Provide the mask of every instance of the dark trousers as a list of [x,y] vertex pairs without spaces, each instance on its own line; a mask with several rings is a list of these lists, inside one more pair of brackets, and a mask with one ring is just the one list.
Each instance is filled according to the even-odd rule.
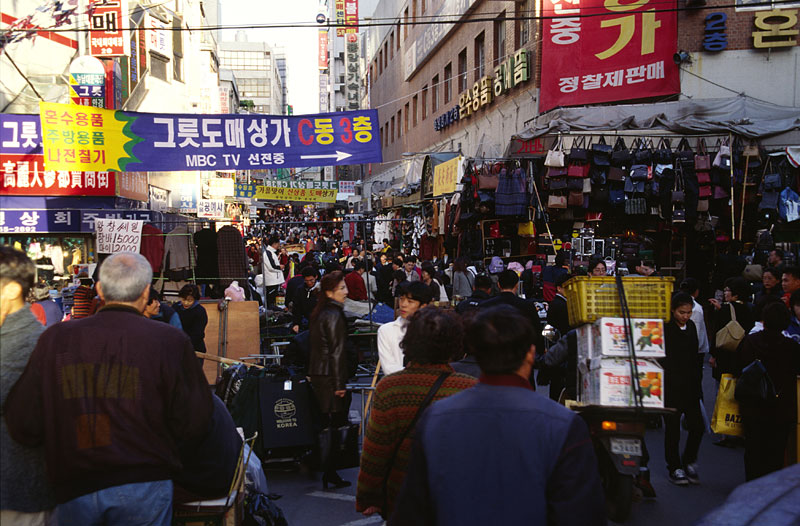
[[756,417],[744,417],[745,443],[745,454],[744,459],[746,480],[749,481],[779,470],[784,467],[784,458],[791,425],[779,424]]
[[[340,461],[339,460],[336,448],[331,448],[326,456],[322,459],[322,469],[327,478],[336,479],[338,476],[336,472],[336,468]],[[323,428],[338,428],[348,425],[348,411],[340,411],[327,414],[323,414]],[[349,391],[345,396],[348,400],[351,395]]]
[[[700,408],[700,399],[677,404],[676,413],[664,416],[665,428],[665,457],[668,469],[670,472],[696,462],[699,448],[702,439],[704,424]],[[680,438],[680,421],[681,415],[685,415],[688,432],[688,437],[682,458],[679,454]]]
[[266,307],[273,307],[275,304],[275,300],[278,293],[280,289],[281,285],[275,285],[271,286],[266,286]]

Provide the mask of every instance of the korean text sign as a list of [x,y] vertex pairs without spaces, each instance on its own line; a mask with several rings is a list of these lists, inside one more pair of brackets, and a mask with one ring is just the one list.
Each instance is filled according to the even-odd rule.
[[42,102],[40,108],[45,164],[48,170],[119,171],[174,171],[228,169],[270,169],[296,167],[374,163],[382,161],[377,110],[367,110],[296,116],[246,115],[157,114],[138,113]]
[[97,196],[114,196],[116,191],[114,175],[106,172],[84,172],[73,170],[45,170],[42,152],[39,115],[24,115],[0,114],[0,169],[2,173],[0,180],[0,195],[41,195],[50,196],[65,195],[80,196],[90,195]]
[[282,181],[266,181],[264,186],[256,186],[255,191],[252,197],[256,199],[286,201],[331,203],[335,203],[338,192],[338,182],[312,181]]
[[679,70],[672,60],[677,45],[677,1],[636,0],[623,2],[619,0],[543,0],[544,24],[540,112],[559,106],[570,106],[672,94],[680,92]]
[[130,41],[126,31],[128,10],[127,1],[123,0],[95,0],[91,2],[89,19],[90,33],[90,46],[89,53],[94,56],[121,56],[129,54]]
[[460,178],[458,174],[462,173],[460,169],[462,157],[457,157],[448,161],[441,163],[434,167],[434,176],[433,195],[436,196],[455,192],[457,183]]
[[105,219],[97,218],[95,221],[95,231],[97,239],[97,252],[102,253],[139,252],[141,242],[143,221],[139,220],[111,219]]

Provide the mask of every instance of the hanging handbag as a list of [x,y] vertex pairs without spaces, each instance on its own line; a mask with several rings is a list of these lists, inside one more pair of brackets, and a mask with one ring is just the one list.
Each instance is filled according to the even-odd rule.
[[567,208],[567,196],[561,195],[554,195],[552,194],[548,196],[547,208],[556,209],[563,209]]
[[694,162],[695,170],[699,172],[702,171],[709,171],[711,168],[711,160],[710,156],[707,152],[707,150],[705,141],[702,137],[698,142],[697,153],[694,158]]
[[561,177],[563,178],[558,178],[548,180],[549,186],[547,187],[551,190],[560,190],[567,189],[568,184],[567,183],[567,178]]
[[719,149],[716,155],[712,164],[715,167],[730,170],[730,147],[727,143],[727,141],[720,143]]
[[562,147],[562,143],[563,139],[559,135],[559,138],[555,145],[553,149],[548,151],[545,160],[544,165],[548,167],[565,167],[565,160],[564,153]]
[[652,140],[648,139],[640,139],[636,150],[633,151],[633,163],[641,165],[648,165],[652,164]]
[[676,150],[673,157],[677,160],[685,161],[689,161],[693,163],[694,153],[691,148],[687,139],[684,137],[680,141]]
[[709,209],[709,201],[706,199],[700,199],[699,198],[698,203],[696,210],[699,212],[707,212]]
[[783,187],[781,174],[777,173],[767,174],[763,176],[763,181],[762,185],[763,191],[774,191],[781,190]]
[[628,198],[625,202],[625,215],[643,215],[647,213],[646,200],[643,198]]
[[594,166],[592,164],[590,171],[590,178],[593,183],[597,185],[602,185],[606,184],[607,180],[607,172],[605,168]]
[[726,190],[722,186],[716,185],[713,188],[713,199],[718,200],[724,199],[728,199],[729,195]]
[[528,222],[518,223],[518,229],[517,235],[524,237],[536,237],[536,230],[535,225],[533,221],[526,221]]
[[636,164],[631,167],[630,176],[631,180],[636,182],[647,181],[649,172],[649,166],[645,164]]
[[609,167],[607,179],[610,181],[621,182],[625,181],[626,169],[614,166]]
[[715,338],[716,348],[732,352],[736,351],[740,342],[744,339],[746,332],[742,326],[737,322],[735,309],[733,304],[729,303],[731,319],[727,324],[716,333]]
[[585,147],[585,143],[586,139],[583,135],[574,140],[572,147],[569,154],[569,158],[570,162],[588,163],[589,159],[589,152]]
[[750,142],[744,147],[742,154],[743,157],[760,157],[760,152],[758,144]]
[[570,191],[568,197],[568,206],[584,207],[584,195],[582,191]]
[[591,149],[592,151],[592,162],[598,166],[610,166],[610,155],[612,151],[612,147],[607,145],[603,136],[601,136],[598,142],[592,145]]
[[583,185],[582,189],[583,193],[591,193],[592,189],[592,182],[590,178],[584,178],[582,181]]
[[656,164],[668,165],[673,163],[673,154],[668,141],[663,138],[659,141],[659,145],[653,153],[653,159]]
[[388,515],[389,510],[388,503],[388,482],[392,469],[397,457],[399,450],[408,434],[414,429],[422,414],[432,401],[434,397],[445,381],[450,376],[451,372],[441,372],[416,411],[410,423],[401,434],[387,463],[383,477],[381,486],[382,490],[382,499],[383,505],[381,512],[383,519],[389,518],[383,515],[384,513]]
[[705,186],[700,186],[698,190],[698,197],[702,199],[708,198],[712,196],[712,187],[707,185],[703,185]]
[[673,209],[672,220],[672,224],[682,224],[686,222],[686,217],[685,210],[680,208]]
[[489,190],[493,191],[496,190],[499,182],[499,175],[489,173],[488,169],[484,168],[478,175],[478,190]]
[[611,155],[611,165],[618,167],[626,167],[632,165],[632,156],[630,151],[627,147],[623,138],[618,136],[616,143],[615,141],[614,149]]
[[583,191],[583,183],[584,179],[574,178],[567,178],[567,188],[572,191]]
[[625,193],[623,188],[616,187],[612,188],[610,186],[608,191],[609,197],[609,204],[616,206],[623,205],[625,201]]
[[685,199],[685,195],[683,183],[682,171],[679,169],[675,174],[673,191],[671,195],[671,202],[676,204],[680,204],[684,203]]
[[549,178],[563,177],[567,176],[568,171],[567,167],[547,167],[546,177]]
[[568,177],[575,178],[583,178],[588,177],[590,165],[588,164],[579,164],[571,163],[568,168]]
[[699,186],[700,185],[709,185],[711,184],[711,180],[710,173],[705,171],[703,172],[698,172],[696,173]]

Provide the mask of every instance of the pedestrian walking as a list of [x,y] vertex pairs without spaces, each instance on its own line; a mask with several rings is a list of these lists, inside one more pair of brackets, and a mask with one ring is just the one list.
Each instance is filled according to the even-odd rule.
[[394,321],[381,325],[377,332],[377,345],[381,370],[387,375],[400,371],[404,365],[404,355],[401,347],[401,343],[405,334],[408,321],[417,311],[430,303],[433,298],[430,287],[418,281],[416,282],[404,282],[398,285],[398,316]]
[[448,364],[454,353],[461,352],[463,341],[463,328],[460,318],[454,313],[431,308],[418,311],[410,319],[401,344],[408,366],[401,371],[383,378],[376,387],[365,436],[358,482],[356,509],[368,516],[378,513],[387,519],[391,514],[395,498],[404,480],[414,425],[426,404],[452,395],[475,384],[475,378],[455,372]]
[[11,437],[27,446],[45,445],[47,470],[58,501],[55,514],[58,524],[171,525],[172,515],[173,474],[181,468],[178,445],[206,434],[213,411],[210,392],[188,336],[168,325],[149,320],[141,314],[148,301],[152,271],[149,261],[139,254],[121,253],[108,257],[99,270],[98,293],[106,304],[94,316],[52,326],[39,339],[28,366],[6,399],[5,415]]

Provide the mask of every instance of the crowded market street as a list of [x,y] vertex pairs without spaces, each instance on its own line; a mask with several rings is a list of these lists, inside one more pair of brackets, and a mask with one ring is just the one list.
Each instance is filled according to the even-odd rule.
[[294,2],[275,0],[15,0],[0,7],[0,526],[605,526],[787,526],[800,524],[800,28],[797,0],[325,0]]

